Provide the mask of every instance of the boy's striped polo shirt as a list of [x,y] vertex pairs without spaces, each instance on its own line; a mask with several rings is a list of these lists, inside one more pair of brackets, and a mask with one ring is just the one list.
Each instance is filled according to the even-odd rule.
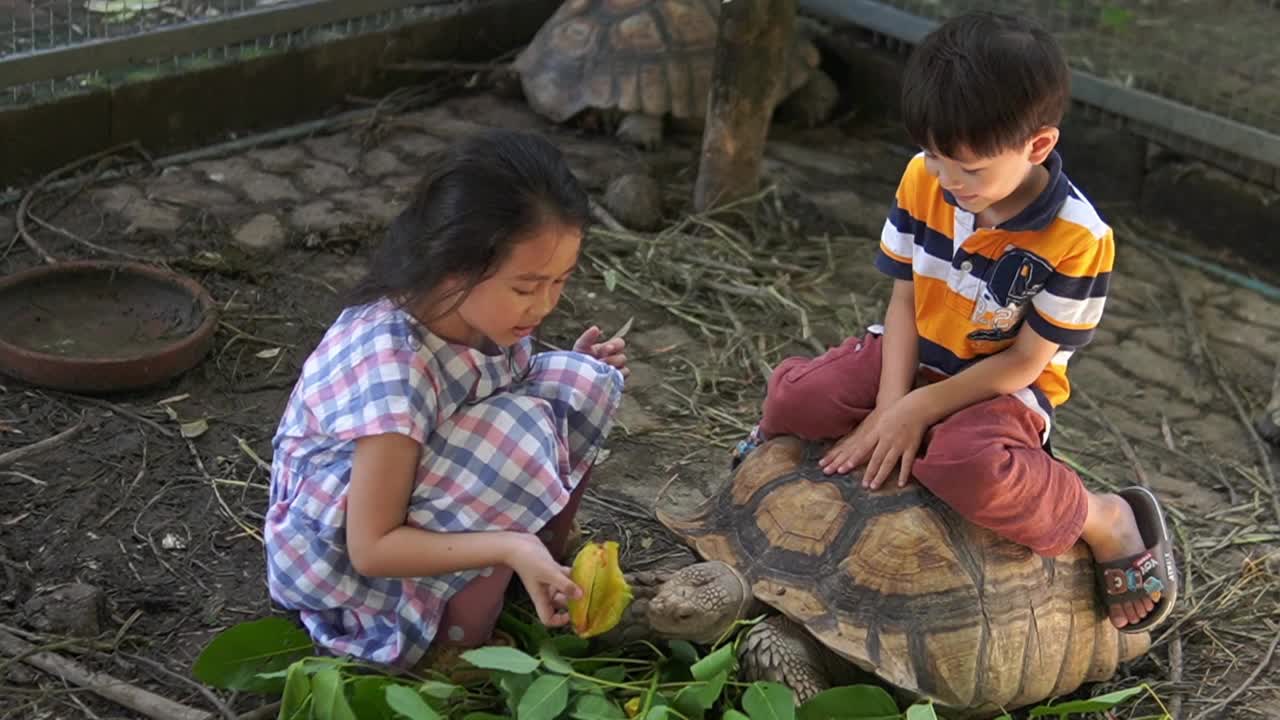
[[920,338],[920,363],[951,376],[980,359],[1011,346],[1024,319],[1038,334],[1061,347],[1032,387],[1015,394],[1045,418],[1047,439],[1053,410],[1070,396],[1066,364],[1075,350],[1089,342],[1101,318],[1115,254],[1112,230],[1063,173],[1060,156],[1054,151],[1044,164],[1051,177],[1044,191],[1018,215],[994,228],[975,229],[975,216],[957,206],[954,198],[926,168],[923,153],[909,161],[883,232],[875,266],[893,278],[913,281],[916,323]]

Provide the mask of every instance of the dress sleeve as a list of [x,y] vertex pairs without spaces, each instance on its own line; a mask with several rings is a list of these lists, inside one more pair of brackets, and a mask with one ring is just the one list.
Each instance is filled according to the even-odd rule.
[[323,432],[340,440],[351,440],[365,436],[392,433],[404,434],[423,444],[429,432],[437,423],[436,411],[439,403],[437,382],[408,335],[413,331],[406,326],[378,324],[359,329],[341,341],[322,348],[320,364],[323,369],[305,400]]

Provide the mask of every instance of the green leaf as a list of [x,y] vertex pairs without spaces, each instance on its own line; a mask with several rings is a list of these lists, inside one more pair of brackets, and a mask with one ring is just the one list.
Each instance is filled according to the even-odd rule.
[[353,678],[349,681],[351,692],[350,703],[353,711],[360,720],[394,720],[397,716],[388,705],[386,697],[386,688],[395,682],[388,677],[382,676],[363,676]]
[[568,634],[562,634],[550,638],[550,642],[557,652],[561,655],[568,658],[579,658],[585,656],[590,646],[589,640]]
[[1134,14],[1129,10],[1125,8],[1112,6],[1108,6],[1101,9],[1101,24],[1112,29],[1122,29],[1129,25],[1134,19]]
[[1125,701],[1145,691],[1144,685],[1097,696],[1086,700],[1077,700],[1051,706],[1040,706],[1030,710],[1029,717],[1040,717],[1049,716],[1064,717],[1069,713],[1099,712],[1108,710]]
[[473,712],[463,716],[462,720],[510,720],[509,717],[486,712]]
[[418,689],[419,693],[434,698],[442,700],[446,700],[462,689],[459,686],[445,682],[429,680],[422,683]]
[[613,665],[600,668],[593,673],[593,676],[606,682],[621,683],[625,681],[626,677],[626,667],[619,665]]
[[573,672],[573,668],[571,664],[562,657],[552,642],[544,642],[540,649],[540,657],[542,665],[549,671],[563,675],[567,675]]
[[581,695],[577,698],[570,716],[576,720],[621,720],[626,717],[625,712],[614,702],[610,700],[602,694],[593,693]]
[[719,698],[728,679],[728,672],[722,672],[707,681],[700,681],[696,684],[690,685],[683,688],[677,693],[673,701],[673,707],[685,717],[702,718],[705,712],[711,708]]
[[495,672],[495,682],[503,693],[509,710],[515,713],[523,696],[534,680],[531,674],[518,674],[506,672]]
[[617,271],[611,268],[603,271],[603,276],[606,287],[609,292],[613,292],[616,287],[619,275]]
[[921,703],[912,705],[908,707],[905,714],[906,720],[938,720],[936,713],[931,703]]
[[192,672],[200,682],[215,688],[279,694],[286,683],[278,678],[257,678],[258,674],[267,674],[288,668],[293,662],[312,653],[313,643],[306,632],[284,618],[270,617],[233,626],[215,636],[203,650],[195,661]]
[[550,720],[557,717],[568,705],[568,678],[564,676],[544,675],[535,679],[521,698],[515,714],[519,720]]
[[299,661],[290,666],[284,683],[279,716],[280,720],[301,720],[307,717],[306,709],[312,693],[310,678],[303,668],[303,663]]
[[387,687],[385,693],[387,705],[399,715],[414,720],[441,720],[439,715],[415,690],[399,684]]
[[312,710],[312,716],[321,720],[357,720],[355,715],[345,697],[342,677],[338,670],[330,668],[317,672],[311,680],[313,697]]
[[727,709],[722,716],[722,720],[751,720],[746,715],[734,709]]
[[519,674],[528,674],[533,672],[539,667],[539,661],[521,650],[509,647],[490,646],[472,649],[461,654],[461,658],[479,668],[509,672]]
[[794,720],[796,715],[793,693],[789,688],[779,683],[769,682],[754,682],[748,687],[743,696],[742,705],[751,720]]
[[832,688],[817,694],[798,708],[797,713],[798,720],[895,720],[901,716],[896,703],[886,691],[874,685],[853,685]]
[[644,720],[665,720],[671,716],[671,708],[666,705],[656,705],[651,707],[645,716]]
[[693,677],[698,680],[707,680],[723,672],[731,673],[736,663],[736,659],[732,645],[725,645],[714,651],[691,666],[690,671]]
[[699,660],[698,653],[692,644],[684,640],[671,640],[669,645],[673,658],[679,661],[691,666]]

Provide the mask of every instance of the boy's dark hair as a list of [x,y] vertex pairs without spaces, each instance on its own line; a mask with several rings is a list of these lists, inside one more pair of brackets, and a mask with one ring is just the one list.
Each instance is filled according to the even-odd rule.
[[905,127],[915,144],[951,158],[960,147],[987,158],[1022,144],[1041,128],[1058,126],[1070,102],[1070,74],[1062,48],[1052,35],[1028,19],[986,12],[973,12],[951,19],[926,36],[910,57],[903,80],[901,103]]
[[[447,276],[467,277],[467,292],[504,262],[514,245],[546,222],[585,229],[589,218],[589,200],[557,147],[537,133],[499,129],[475,133],[437,153],[406,208],[393,220],[383,241],[373,255],[367,275],[352,292],[351,303],[360,304],[386,297],[406,306],[430,295]],[[461,302],[465,292],[454,299]]]

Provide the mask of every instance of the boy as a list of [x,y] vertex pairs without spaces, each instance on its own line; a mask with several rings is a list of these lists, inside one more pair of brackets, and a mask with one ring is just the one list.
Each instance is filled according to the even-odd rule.
[[1102,495],[1087,491],[1074,471],[1053,457],[1048,444],[1053,409],[1068,398],[1067,359],[1089,341],[1101,316],[1114,257],[1113,232],[1063,174],[1056,147],[1061,119],[1069,103],[1069,71],[1060,47],[1049,34],[1021,18],[976,12],[953,19],[925,38],[909,61],[903,81],[902,110],[907,131],[923,151],[910,161],[898,189],[874,264],[895,280],[884,323],[814,359],[790,357],[778,366],[769,381],[760,424],[738,455],[764,438],[782,434],[836,442],[820,461],[826,473],[846,473],[866,463],[862,484],[875,490],[897,469],[898,485],[913,477],[966,518],[1046,557],[1058,556],[1083,537],[1097,561],[1102,596],[1113,625],[1125,632],[1147,631],[1166,618],[1175,599],[1177,579],[1161,509],[1153,494],[1139,487]]

